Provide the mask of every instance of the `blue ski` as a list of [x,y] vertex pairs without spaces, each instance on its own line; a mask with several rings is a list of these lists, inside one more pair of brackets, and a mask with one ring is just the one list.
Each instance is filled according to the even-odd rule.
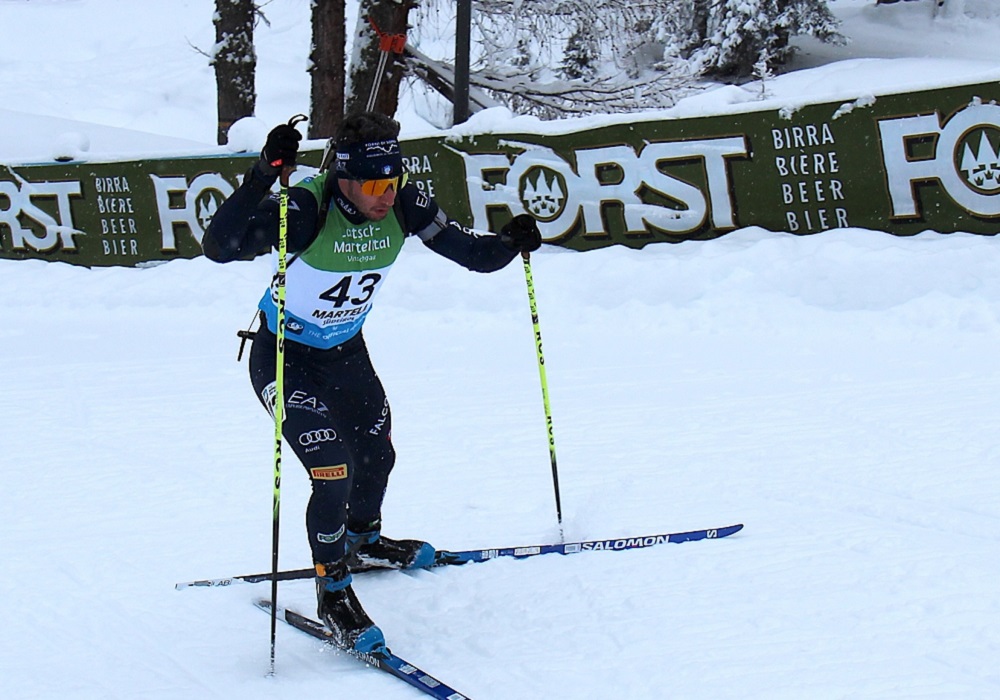
[[443,550],[437,552],[435,566],[448,565],[458,565],[470,562],[482,562],[501,557],[523,558],[556,553],[566,555],[589,551],[620,551],[645,548],[666,543],[676,543],[708,539],[716,539],[726,537],[740,531],[743,527],[742,523],[721,528],[700,530],[678,533],[672,533],[566,543],[451,552]]
[[[349,656],[398,678],[429,696],[441,700],[471,700],[468,696],[455,690],[409,662],[387,650],[385,654],[370,654],[337,647],[333,644],[330,632],[319,622],[279,606],[276,611],[277,617],[293,627],[333,646]],[[270,615],[272,610],[271,601],[266,599],[260,599],[254,602],[257,607]]]
[[[434,566],[460,565],[471,562],[481,562],[503,557],[523,558],[556,553],[566,555],[589,551],[620,551],[645,548],[666,543],[677,543],[727,537],[743,529],[742,523],[730,526],[674,533],[669,533],[555,544],[537,545],[503,548],[454,551],[438,550]],[[175,584],[175,588],[228,586],[239,583],[254,583],[272,580],[272,573],[235,576],[227,578],[201,580]],[[316,574],[312,567],[278,572],[277,581],[311,578]]]

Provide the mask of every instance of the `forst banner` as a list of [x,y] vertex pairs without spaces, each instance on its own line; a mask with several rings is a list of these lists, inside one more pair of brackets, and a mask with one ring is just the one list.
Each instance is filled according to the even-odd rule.
[[[709,239],[748,225],[805,235],[842,227],[869,228],[906,236],[926,231],[996,234],[1000,223],[1000,82],[991,82],[829,103],[692,118],[611,118],[594,128],[541,133],[451,133],[403,142],[410,179],[435,198],[449,215],[478,230],[497,230],[509,218],[524,211],[536,217],[546,242],[581,251],[618,244],[638,248],[650,243]],[[202,233],[221,202],[235,190],[258,154],[107,162],[0,165],[0,257],[45,259],[94,266],[127,266],[199,255]],[[322,152],[312,149],[302,154],[293,182],[314,173]]]

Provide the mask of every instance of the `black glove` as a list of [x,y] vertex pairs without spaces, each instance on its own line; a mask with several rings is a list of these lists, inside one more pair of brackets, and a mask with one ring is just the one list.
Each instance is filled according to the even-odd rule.
[[284,167],[294,167],[296,163],[297,150],[302,137],[299,131],[291,124],[281,124],[273,129],[269,133],[264,147],[261,152],[259,167],[262,174],[268,177],[276,177]]
[[509,249],[518,252],[531,252],[537,250],[540,246],[542,241],[540,232],[534,218],[527,214],[522,214],[515,217],[501,229],[500,238],[503,245]]

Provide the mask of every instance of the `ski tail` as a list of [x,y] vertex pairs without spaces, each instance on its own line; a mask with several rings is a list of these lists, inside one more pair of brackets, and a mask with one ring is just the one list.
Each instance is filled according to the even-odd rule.
[[[234,576],[226,578],[208,579],[183,582],[175,584],[175,591],[190,587],[222,587],[245,583],[254,583],[271,581],[273,576],[271,572],[257,574]],[[311,567],[300,569],[280,571],[277,575],[277,581],[296,580],[311,578],[316,575],[315,569]]]
[[[367,653],[336,647],[347,655],[393,676],[419,690],[427,696],[441,700],[472,700],[468,696],[457,691],[423,670],[387,649],[384,653]],[[276,612],[277,618],[297,629],[315,638],[335,646],[330,631],[318,621],[278,605]],[[254,605],[270,615],[271,611],[271,601],[267,599],[257,599]]]

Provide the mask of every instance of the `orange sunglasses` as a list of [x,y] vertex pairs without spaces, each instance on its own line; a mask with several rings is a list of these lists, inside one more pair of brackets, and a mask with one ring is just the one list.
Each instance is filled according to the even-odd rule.
[[361,191],[368,196],[382,196],[391,186],[397,194],[401,188],[407,183],[408,177],[408,173],[403,173],[402,175],[391,178],[360,180],[361,184]]

